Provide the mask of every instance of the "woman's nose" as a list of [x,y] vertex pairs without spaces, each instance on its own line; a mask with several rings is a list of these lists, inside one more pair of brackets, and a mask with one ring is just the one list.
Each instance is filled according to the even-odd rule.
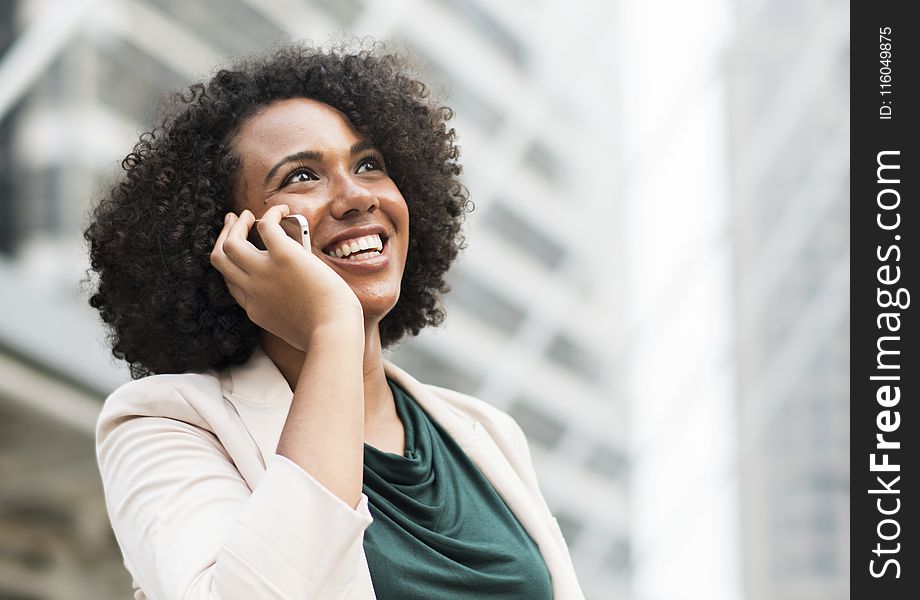
[[349,177],[343,177],[334,188],[331,206],[331,212],[334,217],[340,219],[348,217],[351,213],[360,214],[372,211],[379,207],[379,200],[367,186]]

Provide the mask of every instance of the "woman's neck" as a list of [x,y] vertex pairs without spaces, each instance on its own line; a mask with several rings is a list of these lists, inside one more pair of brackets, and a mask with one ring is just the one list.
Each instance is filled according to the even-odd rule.
[[[376,423],[392,419],[396,414],[395,403],[392,393],[386,379],[378,324],[365,324],[365,345],[363,363],[365,418],[366,428],[370,428]],[[305,359],[305,354],[273,334],[263,330],[261,337],[261,346],[265,353],[274,363],[286,380],[293,391],[296,387]]]

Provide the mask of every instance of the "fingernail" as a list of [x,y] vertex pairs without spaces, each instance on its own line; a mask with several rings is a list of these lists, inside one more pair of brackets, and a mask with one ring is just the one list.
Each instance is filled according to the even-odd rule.
[[225,226],[228,222],[230,218],[230,213],[225,214],[224,222]]

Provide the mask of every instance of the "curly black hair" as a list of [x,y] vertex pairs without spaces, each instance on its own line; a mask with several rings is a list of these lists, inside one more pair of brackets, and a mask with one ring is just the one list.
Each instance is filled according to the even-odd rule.
[[308,44],[291,44],[218,71],[210,81],[171,95],[154,129],[141,135],[132,152],[122,162],[124,173],[92,210],[84,236],[90,247],[90,264],[98,279],[89,301],[107,325],[113,355],[129,364],[132,377],[223,368],[247,361],[259,341],[259,330],[229,293],[221,275],[208,260],[226,213],[236,209],[233,189],[239,160],[230,147],[239,126],[259,109],[278,100],[301,97],[322,101],[344,113],[358,130],[372,140],[385,157],[388,172],[407,202],[411,226],[407,260],[398,302],[379,324],[383,348],[444,319],[440,296],[449,290],[444,274],[465,244],[461,229],[466,211],[473,209],[466,189],[459,181],[461,169],[455,131],[447,126],[453,111],[432,101],[428,87],[411,76],[408,57],[366,40],[357,47],[318,48]]

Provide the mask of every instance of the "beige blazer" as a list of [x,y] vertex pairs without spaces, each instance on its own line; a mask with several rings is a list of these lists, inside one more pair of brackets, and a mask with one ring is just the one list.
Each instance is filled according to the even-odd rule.
[[[285,379],[265,353],[258,349],[246,364],[227,371],[153,376],[127,383],[109,396],[98,420],[96,445],[109,516],[127,568],[134,579],[135,599],[178,600],[202,599],[371,600],[375,597],[363,547],[363,533],[372,520],[365,494],[353,509],[293,462],[275,452],[293,395]],[[584,600],[565,541],[539,489],[525,436],[514,420],[505,413],[473,397],[422,383],[387,361],[384,372],[397,382],[452,436],[486,476],[539,547],[551,576],[555,600]]]

